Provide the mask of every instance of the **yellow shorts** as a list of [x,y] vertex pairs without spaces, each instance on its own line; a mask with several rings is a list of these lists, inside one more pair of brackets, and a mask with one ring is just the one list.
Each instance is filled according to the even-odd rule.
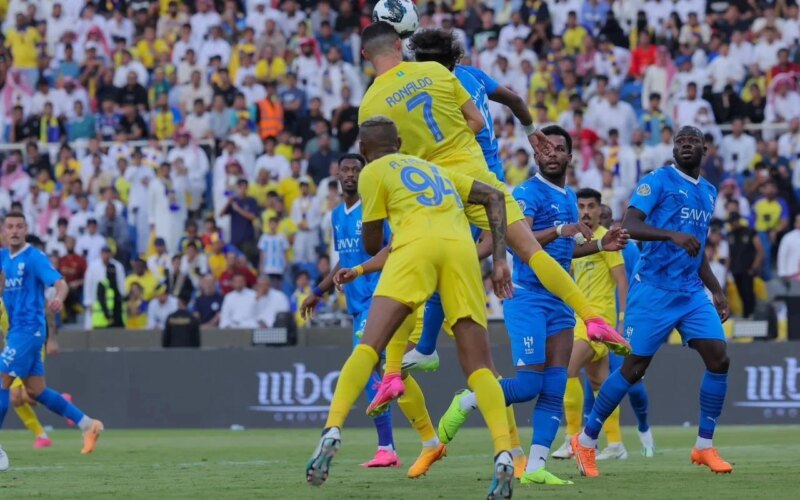
[[[439,291],[446,322],[451,325],[463,318],[469,318],[486,328],[487,324],[485,297],[476,248],[472,241],[438,240],[434,242],[427,239],[419,239],[392,250],[382,272],[374,295],[390,298],[406,305],[419,316],[424,313],[424,304],[435,291]],[[421,325],[415,331],[417,341],[421,332]]]
[[[504,183],[498,180],[495,174],[490,171],[483,157],[483,153],[479,149],[467,148],[465,150],[442,159],[435,159],[434,163],[446,169],[454,171],[473,178],[498,189],[505,194],[507,218],[507,225],[525,218],[518,204],[506,187]],[[470,223],[484,230],[490,230],[486,213],[484,206],[468,204],[465,208],[465,212]]]
[[589,340],[585,323],[581,319],[576,317],[576,323],[574,329],[574,338],[576,342],[580,340],[585,341],[591,348],[595,352],[591,362],[596,362],[609,354],[608,347],[602,343]]

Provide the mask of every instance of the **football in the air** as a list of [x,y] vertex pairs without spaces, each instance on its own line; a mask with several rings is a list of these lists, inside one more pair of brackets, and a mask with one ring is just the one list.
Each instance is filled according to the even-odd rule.
[[419,26],[419,15],[415,5],[412,0],[378,0],[373,10],[372,18],[373,22],[383,21],[392,25],[399,35],[403,38],[409,37],[416,31]]

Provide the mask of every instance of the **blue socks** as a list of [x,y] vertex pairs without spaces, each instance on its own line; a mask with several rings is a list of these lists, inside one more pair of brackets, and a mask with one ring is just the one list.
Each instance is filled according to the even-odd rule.
[[567,381],[567,367],[549,367],[545,367],[541,391],[534,409],[532,422],[534,430],[532,444],[542,446],[549,449],[558,432],[563,412],[563,399]]
[[605,421],[618,405],[631,388],[631,384],[623,377],[619,369],[612,373],[602,386],[597,396],[590,415],[586,421],[584,432],[590,439],[597,439],[600,432]]
[[420,339],[415,349],[423,355],[430,355],[435,351],[439,334],[441,330],[444,319],[444,314],[439,293],[437,292],[432,295],[425,305],[423,320],[423,326]]
[[2,427],[5,417],[10,405],[10,390],[0,388],[0,428]]
[[592,410],[595,400],[594,392],[591,384],[587,376],[584,379],[584,395],[583,418],[584,422],[588,421],[589,416]]
[[698,434],[699,438],[712,439],[717,422],[716,422],[721,413],[727,389],[727,373],[714,373],[706,371],[701,384],[700,391],[700,420]]
[[76,424],[80,424],[85,417],[84,413],[75,406],[67,401],[63,396],[54,390],[46,387],[45,390],[36,398],[38,402],[42,404],[50,410],[62,417],[73,420]]
[[[378,446],[394,447],[393,436],[391,410],[391,406],[387,411],[374,419],[374,423],[378,436]],[[377,393],[377,388],[381,381],[381,379],[377,372],[373,372],[369,379],[364,391],[370,403]]]
[[642,380],[632,385],[628,393],[629,401],[637,420],[638,431],[643,433],[648,431],[650,427],[649,425],[648,418],[649,398],[643,380]]
[[504,393],[506,405],[531,401],[540,393],[543,383],[543,373],[526,370],[518,370],[514,378],[504,379],[500,379],[499,382]]

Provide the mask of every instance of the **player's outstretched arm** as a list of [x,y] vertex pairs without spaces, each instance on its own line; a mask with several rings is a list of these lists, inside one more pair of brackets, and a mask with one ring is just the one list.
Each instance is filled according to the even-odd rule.
[[630,206],[626,212],[622,224],[623,228],[627,230],[631,238],[641,241],[670,241],[687,251],[688,254],[693,257],[699,253],[701,245],[697,238],[689,234],[660,229],[645,223],[646,214],[637,208]]
[[720,284],[712,271],[705,255],[703,255],[702,261],[698,273],[699,276],[704,285],[711,291],[714,304],[722,322],[724,322],[730,317],[730,310],[726,295]]
[[387,245],[373,257],[361,264],[352,268],[346,268],[338,270],[333,277],[333,282],[340,291],[343,285],[352,282],[361,275],[374,273],[382,270],[391,251],[391,245]]
[[304,299],[300,307],[301,318],[308,319],[312,317],[315,309],[319,303],[323,295],[334,286],[334,278],[336,274],[341,268],[340,264],[338,261],[337,263],[328,275],[324,277],[322,281],[317,286],[312,289],[312,293]]
[[576,245],[573,252],[573,258],[579,258],[595,254],[605,250],[611,252],[620,250],[626,247],[631,235],[623,228],[617,227],[608,231],[601,239],[592,241],[586,244],[580,245]]
[[482,182],[476,181],[472,183],[468,198],[468,203],[484,205],[492,235],[492,243],[493,267],[492,278],[495,294],[500,298],[511,297],[513,293],[510,270],[506,261],[506,252],[507,244],[506,240],[507,222],[504,193]]

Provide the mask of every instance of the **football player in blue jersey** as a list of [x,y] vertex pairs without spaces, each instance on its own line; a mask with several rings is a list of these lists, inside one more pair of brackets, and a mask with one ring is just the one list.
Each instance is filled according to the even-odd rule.
[[[700,414],[698,434],[691,456],[691,462],[706,466],[715,473],[730,473],[733,466],[720,457],[712,442],[713,434],[726,396],[729,362],[722,323],[730,316],[727,299],[706,258],[704,249],[717,191],[711,184],[700,176],[701,164],[706,148],[702,131],[694,127],[682,127],[675,136],[673,151],[675,164],[661,167],[643,178],[635,190],[622,224],[634,239],[644,242],[640,259],[634,272],[627,303],[624,333],[631,341],[632,354],[625,359],[621,368],[613,372],[602,386],[582,433],[572,438],[577,466],[582,475],[593,477],[600,475],[596,463],[595,449],[598,435],[604,421],[634,384],[642,378],[654,355],[673,329],[677,329],[685,343],[700,354],[706,369],[700,388]],[[704,285],[712,292],[713,304],[704,291]]]
[[[367,162],[360,154],[346,154],[339,159],[339,181],[341,185],[343,202],[333,210],[332,218],[334,246],[340,258],[329,275],[325,277],[300,306],[304,317],[310,317],[323,295],[334,287],[334,278],[340,269],[354,268],[371,259],[362,242],[362,209],[358,191],[359,174]],[[430,466],[444,456],[445,448],[436,438],[421,390],[413,377],[407,376],[404,380],[406,392],[398,401],[400,408],[417,430],[426,429],[423,439],[423,452],[409,470],[409,477],[418,477],[427,472]],[[380,277],[380,272],[365,274],[358,279],[343,285],[348,311],[353,317],[353,347],[360,343],[374,291]],[[362,466],[367,467],[397,467],[401,464],[394,445],[390,410],[374,418],[378,439],[378,448],[374,457]],[[370,402],[374,397],[381,380],[377,368],[364,390]],[[392,238],[388,222],[384,222],[384,248]]]
[[[0,426],[3,422],[9,406],[11,385],[17,377],[22,380],[29,397],[61,416],[73,420],[83,432],[84,442],[82,453],[87,454],[92,452],[103,429],[102,422],[88,417],[59,393],[46,386],[42,351],[46,338],[46,311],[55,314],[60,312],[69,290],[66,282],[44,253],[26,242],[28,228],[24,215],[20,212],[11,212],[6,217],[3,228],[4,240],[8,247],[0,249],[2,296],[9,322],[6,344],[0,356],[0,374],[2,378],[0,389]],[[6,470],[9,466],[7,455],[0,448],[0,470]],[[44,291],[51,286],[55,288],[56,294],[47,301]]]
[[[534,435],[527,463],[520,475],[522,484],[566,485],[572,482],[559,479],[543,467],[558,430],[563,409],[563,398],[567,380],[567,369],[573,345],[574,311],[544,287],[530,268],[520,264],[520,258],[514,255],[514,296],[504,301],[504,314],[511,345],[513,361],[516,367],[516,377],[499,380],[508,404],[521,403],[538,399],[532,417]],[[586,224],[579,222],[577,198],[573,191],[565,185],[567,168],[571,160],[571,136],[559,126],[549,126],[541,129],[555,147],[552,155],[536,154],[536,161],[540,168],[540,173],[518,186],[513,194],[537,239],[545,249],[565,270],[569,269],[573,257],[582,257],[602,251],[617,251],[626,245],[627,233],[621,229],[610,231],[599,241],[592,241],[592,231]],[[477,405],[474,393],[464,390],[457,394],[439,423],[439,438],[446,443],[451,440]]]

